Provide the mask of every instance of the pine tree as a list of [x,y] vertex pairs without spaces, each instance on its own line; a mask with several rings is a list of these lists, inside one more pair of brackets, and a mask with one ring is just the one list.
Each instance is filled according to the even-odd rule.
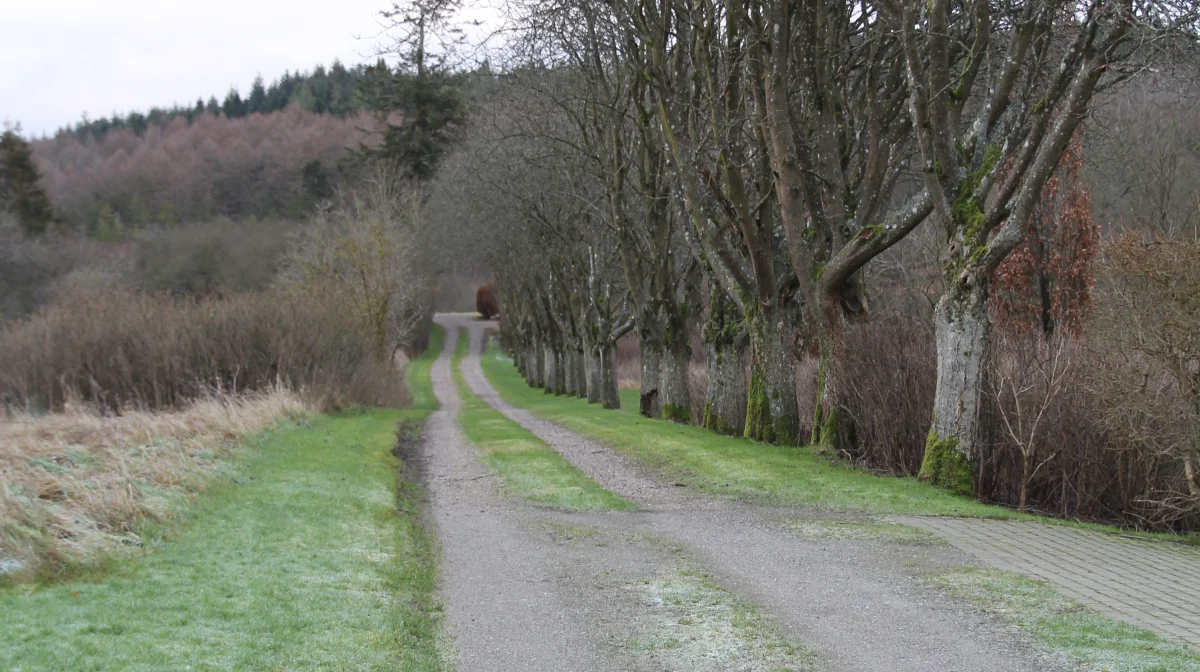
[[307,201],[311,204],[315,204],[333,197],[334,191],[325,168],[319,159],[313,159],[304,165],[302,172],[302,191]]
[[[463,75],[453,69],[448,52],[432,53],[428,47],[436,42],[448,49],[461,42],[462,30],[455,21],[462,0],[408,0],[383,13],[395,35],[397,66],[393,71],[382,58],[368,70],[363,89],[364,99],[386,126],[381,144],[371,152],[396,165],[417,180],[430,180],[453,140],[453,131],[465,121],[466,107],[460,91]],[[391,121],[399,116],[399,124]]]
[[246,111],[245,104],[236,88],[231,88],[227,94],[222,105],[222,110],[227,118],[232,119],[243,117]]
[[220,104],[215,96],[210,96],[205,107],[207,113],[215,117],[221,115],[221,108]]
[[179,224],[179,219],[172,203],[167,202],[161,207],[156,218],[159,224],[166,228],[171,228]]
[[126,218],[133,227],[135,232],[142,230],[150,222],[150,211],[138,192],[131,197],[126,209]]
[[268,112],[266,103],[267,99],[267,93],[261,74],[254,79],[250,92],[246,101],[246,109],[249,114]]
[[0,208],[13,211],[27,236],[35,236],[44,233],[54,218],[53,208],[45,191],[40,182],[40,174],[33,160],[31,147],[18,133],[19,127],[6,130],[0,138]]
[[125,239],[124,227],[118,216],[113,209],[107,202],[103,202],[98,209],[93,237],[100,242],[119,242]]

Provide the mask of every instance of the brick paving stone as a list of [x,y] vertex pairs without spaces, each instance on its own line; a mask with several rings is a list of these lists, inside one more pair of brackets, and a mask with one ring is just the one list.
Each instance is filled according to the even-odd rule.
[[1055,584],[1064,594],[1103,613],[1152,630],[1164,637],[1200,649],[1200,556],[1200,550],[1171,543],[1033,522],[940,517],[896,517],[897,521],[925,529],[993,567],[1018,572]]

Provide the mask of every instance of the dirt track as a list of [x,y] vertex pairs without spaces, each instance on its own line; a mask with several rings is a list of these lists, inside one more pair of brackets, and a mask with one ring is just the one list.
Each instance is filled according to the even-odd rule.
[[[794,533],[786,521],[815,517],[813,512],[750,507],[691,495],[684,489],[657,483],[652,476],[616,452],[503,402],[488,383],[479,365],[485,325],[464,317],[444,316],[437,319],[446,329],[445,349],[433,369],[434,387],[443,408],[430,421],[424,450],[432,507],[443,548],[442,586],[452,647],[458,651],[458,670],[768,670],[767,663],[716,636],[672,648],[637,646],[674,628],[663,601],[638,591],[648,578],[678,577],[679,567],[699,567],[739,597],[758,605],[788,640],[803,644],[816,654],[813,669],[887,671],[1004,671],[1072,669],[1040,654],[1006,626],[922,585],[916,573],[944,564],[973,564],[969,556],[945,547],[876,541],[813,539]],[[472,391],[549,444],[601,485],[639,504],[638,512],[618,514],[568,514],[535,509],[502,494],[502,484],[488,474],[455,424],[458,402],[449,372],[457,328],[470,329],[471,352],[462,369]]]

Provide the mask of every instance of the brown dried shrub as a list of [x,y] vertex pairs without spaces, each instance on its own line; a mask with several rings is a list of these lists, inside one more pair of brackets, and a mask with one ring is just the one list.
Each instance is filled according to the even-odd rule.
[[[851,416],[854,435],[848,458],[871,468],[901,475],[915,475],[919,469],[931,417],[936,380],[936,356],[932,328],[915,322],[895,318],[869,321],[852,327],[845,333],[846,355],[842,380],[847,381],[842,391],[841,407]],[[802,418],[812,418],[813,401],[808,401],[808,414]],[[815,395],[815,382],[811,392],[800,399],[812,399]],[[807,379],[815,381],[815,365]]]
[[234,393],[268,388],[283,383],[325,408],[357,403],[391,406],[404,405],[407,393],[397,369],[380,357],[369,331],[359,326],[336,299],[281,290],[202,299],[74,287],[27,318],[12,322],[0,330],[0,401],[12,410],[59,411],[72,399],[114,412],[129,407],[149,409],[176,408],[216,391]]
[[476,310],[485,320],[490,319],[499,315],[499,308],[495,284],[491,280],[478,287],[476,293],[475,302]]

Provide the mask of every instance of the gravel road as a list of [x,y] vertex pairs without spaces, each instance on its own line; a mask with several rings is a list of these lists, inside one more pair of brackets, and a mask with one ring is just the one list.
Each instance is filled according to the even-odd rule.
[[[649,656],[628,645],[660,618],[653,603],[614,590],[646,576],[662,576],[679,563],[680,548],[689,566],[699,567],[737,597],[756,604],[788,640],[802,644],[814,653],[813,669],[884,672],[920,671],[991,672],[1076,669],[1038,651],[1008,626],[924,585],[919,574],[941,566],[976,564],[971,557],[947,547],[866,539],[822,539],[795,533],[795,520],[820,520],[829,513],[758,507],[692,494],[686,488],[660,483],[637,463],[615,451],[504,402],[485,378],[479,364],[487,324],[457,316],[438,316],[446,331],[445,348],[433,371],[435,391],[443,407],[428,424],[424,450],[432,507],[443,549],[442,582],[449,633],[458,652],[459,670],[636,670],[701,669],[660,652]],[[616,514],[569,514],[539,510],[501,494],[502,486],[480,463],[455,423],[458,402],[450,376],[450,359],[459,327],[470,330],[471,350],[462,367],[472,392],[547,443],[601,485],[639,504],[637,512]],[[564,543],[554,529],[585,529],[589,544]],[[745,660],[718,669],[760,669]]]

